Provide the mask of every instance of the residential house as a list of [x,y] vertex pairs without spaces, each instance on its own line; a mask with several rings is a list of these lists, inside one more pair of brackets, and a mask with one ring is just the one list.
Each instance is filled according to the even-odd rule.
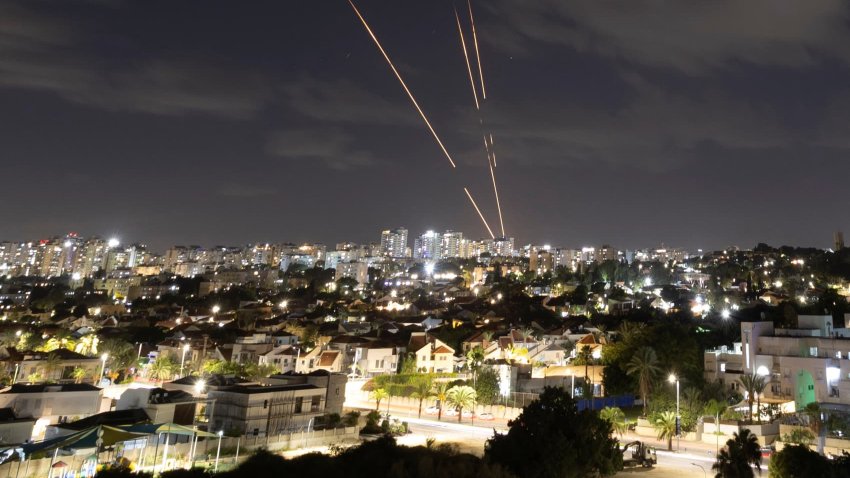
[[42,438],[47,425],[86,417],[99,412],[101,407],[101,389],[90,384],[76,384],[72,383],[58,384],[42,384],[28,385],[17,383],[0,392],[0,408],[11,408],[17,417],[31,417],[37,420],[33,430],[33,438]]
[[319,347],[317,347],[306,353],[302,353],[298,358],[295,369],[296,373],[309,373],[316,370],[325,370],[331,372],[343,372],[343,356],[341,352],[334,350],[325,350]]
[[387,341],[379,340],[374,340],[361,345],[355,348],[355,354],[354,359],[355,369],[351,372],[364,377],[373,377],[378,375],[393,374],[397,373],[398,368],[400,361],[400,355],[399,348]]
[[208,415],[211,430],[223,430],[228,434],[259,436],[268,436],[290,431],[309,428],[315,418],[325,413],[325,405],[326,389],[309,384],[297,385],[241,385],[209,392],[208,397],[216,401]]
[[23,418],[17,417],[12,408],[0,408],[0,444],[19,444],[31,439],[34,426],[37,420],[31,417]]
[[416,357],[416,369],[424,372],[443,373],[450,373],[454,371],[454,358],[455,350],[440,340],[429,336],[424,332],[415,332],[411,335],[408,347],[408,351],[414,352]]
[[191,393],[180,390],[170,390],[162,388],[131,388],[124,391],[116,403],[116,410],[143,409],[153,423],[174,423],[182,425],[203,427],[207,424],[205,414],[206,408],[212,406],[212,400],[194,397]]
[[279,345],[270,351],[257,357],[260,365],[269,365],[273,366],[281,373],[286,373],[295,370],[296,365],[296,361],[299,355],[298,349],[291,345]]
[[325,401],[325,413],[329,414],[333,413],[342,414],[343,405],[345,401],[345,391],[347,380],[347,375],[338,373],[331,373],[324,370],[317,370],[307,374],[302,374],[286,373],[273,375],[264,380],[264,382],[273,385],[295,385],[310,384],[326,390]]
[[50,352],[18,351],[10,347],[0,351],[0,360],[6,362],[6,369],[16,378],[16,382],[30,382],[74,380],[74,369],[79,368],[84,369],[84,376],[87,381],[93,381],[97,375],[101,366],[101,360],[96,357],[90,357],[62,348]]

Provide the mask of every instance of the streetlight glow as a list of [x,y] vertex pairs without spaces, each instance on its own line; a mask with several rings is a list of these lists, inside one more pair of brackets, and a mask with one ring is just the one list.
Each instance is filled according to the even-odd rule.
[[219,305],[214,305],[212,308],[212,312],[213,314],[217,314],[221,309]]

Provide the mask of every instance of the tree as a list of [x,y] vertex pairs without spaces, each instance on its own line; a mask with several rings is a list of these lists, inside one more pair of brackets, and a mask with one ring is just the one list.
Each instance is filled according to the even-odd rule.
[[502,435],[496,434],[485,444],[485,459],[492,464],[500,464],[518,476],[526,478],[574,478],[590,476],[612,476],[622,468],[622,454],[612,434],[611,425],[592,410],[577,411],[576,403],[565,390],[547,386],[538,399],[529,404],[516,419],[510,421],[508,433]]
[[769,478],[792,478],[821,477],[827,477],[831,475],[831,464],[827,458],[812,450],[808,446],[802,445],[786,445],[782,450],[772,455],[769,466]]
[[716,453],[719,453],[720,419],[720,415],[729,407],[724,403],[716,399],[712,399],[705,405],[704,413],[714,416],[715,431],[717,447]]
[[98,337],[94,334],[88,334],[81,337],[78,341],[75,347],[75,352],[79,353],[83,355],[93,355],[97,354],[99,341]]
[[469,351],[466,356],[466,362],[467,366],[474,376],[479,372],[483,363],[484,359],[484,351],[480,346],[476,346]]
[[605,407],[600,412],[600,418],[609,422],[616,433],[622,437],[627,428],[624,412],[618,407]]
[[577,354],[574,363],[578,365],[585,365],[585,384],[589,384],[589,366],[593,359],[592,349],[588,346],[583,346],[577,350]]
[[488,367],[481,370],[478,374],[475,384],[475,389],[477,396],[477,402],[486,405],[490,405],[497,402],[500,388],[500,380],[498,375],[494,369]]
[[743,429],[739,433],[735,433],[732,439],[728,440],[723,449],[721,449],[716,461],[712,466],[712,470],[717,471],[715,478],[752,478],[754,475],[751,465],[757,467],[760,475],[761,453],[760,446],[757,437],[751,433],[749,429]]
[[136,365],[137,356],[137,349],[130,343],[118,338],[106,338],[98,344],[98,351],[104,353],[108,354],[109,360],[111,367],[120,371],[126,371]]
[[160,382],[172,378],[175,372],[177,365],[166,355],[161,355],[151,364],[148,373],[149,378]]
[[654,349],[647,346],[639,348],[627,365],[626,372],[631,375],[636,376],[638,383],[643,404],[643,412],[646,416],[648,401],[648,397],[651,391],[653,383],[662,372],[657,355]]
[[85,368],[77,366],[73,370],[70,376],[74,379],[75,383],[81,383],[82,381],[86,376],[87,372]]
[[739,380],[747,395],[748,408],[749,412],[749,420],[751,424],[753,421],[753,404],[758,399],[759,412],[758,417],[759,424],[761,422],[760,415],[760,396],[766,386],[766,382],[764,377],[754,373],[741,376]]
[[442,410],[447,398],[448,391],[450,387],[449,382],[444,381],[438,382],[434,385],[433,396],[437,399],[439,403],[438,414],[438,421],[441,420]]
[[62,360],[57,353],[49,353],[43,362],[41,366],[42,374],[45,380],[49,381],[53,379],[54,373],[61,368],[62,364]]
[[381,401],[389,397],[388,392],[382,388],[378,388],[370,392],[370,399],[375,400],[376,404],[375,410],[379,410]]
[[458,410],[458,422],[460,422],[462,418],[462,412],[464,408],[473,408],[476,400],[476,392],[472,387],[466,386],[454,386],[448,390],[446,397],[447,402]]
[[429,380],[420,380],[414,385],[412,394],[411,392],[411,397],[418,400],[418,417],[421,418],[421,416],[423,401],[428,399],[434,396],[433,391],[432,393],[433,383]]
[[667,439],[667,443],[668,451],[672,451],[672,439],[676,433],[676,414],[672,411],[666,411],[661,413],[653,425],[657,432],[657,436],[659,440]]

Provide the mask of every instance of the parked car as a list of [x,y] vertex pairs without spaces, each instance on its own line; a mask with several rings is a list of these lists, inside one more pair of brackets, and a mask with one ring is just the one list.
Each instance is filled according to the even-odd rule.
[[457,416],[458,415],[458,411],[455,409],[447,409],[443,411],[443,415],[451,417]]
[[437,415],[439,412],[439,407],[433,406],[426,408],[425,413],[429,415]]
[[488,421],[494,420],[494,418],[493,414],[488,412],[485,412],[478,415],[477,416],[478,419]]
[[773,454],[775,450],[773,446],[764,446],[766,447],[761,447],[760,452],[761,450],[761,456],[764,458],[770,458],[772,454]]
[[473,412],[468,410],[463,410],[462,413],[462,417],[465,418],[470,418],[473,416]]

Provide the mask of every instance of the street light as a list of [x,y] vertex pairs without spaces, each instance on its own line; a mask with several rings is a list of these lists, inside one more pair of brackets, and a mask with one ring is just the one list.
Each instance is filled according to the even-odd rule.
[[194,389],[196,393],[196,394],[200,395],[204,390],[206,385],[205,380],[201,379],[199,379],[195,382],[194,387]]
[[221,443],[223,435],[223,430],[219,430],[217,433],[218,437],[218,443],[215,462],[214,469],[214,473],[217,473],[218,469],[219,459],[220,455]]
[[221,310],[219,305],[214,305],[212,308],[212,312],[214,315],[218,313]]
[[182,377],[183,375],[184,366],[185,362],[185,356],[187,352],[190,348],[190,344],[185,344],[183,348],[181,359],[180,371],[179,372],[179,377]]
[[675,374],[669,374],[668,380],[671,384],[674,383],[676,384],[676,426],[677,448],[678,452],[680,448],[680,396],[680,387],[679,380]]
[[105,353],[101,355],[102,365],[100,376],[98,383],[102,382],[104,376],[105,370],[105,365],[108,358],[108,355],[109,354]]

